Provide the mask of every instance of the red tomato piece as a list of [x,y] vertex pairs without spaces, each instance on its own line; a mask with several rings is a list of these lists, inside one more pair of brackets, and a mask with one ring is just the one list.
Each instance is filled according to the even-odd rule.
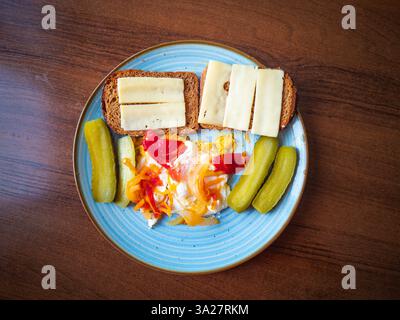
[[144,138],[143,143],[143,147],[145,151],[149,152],[150,156],[155,160],[162,166],[168,169],[176,158],[177,158],[187,149],[183,141],[171,139],[161,138],[152,130],[148,130]]

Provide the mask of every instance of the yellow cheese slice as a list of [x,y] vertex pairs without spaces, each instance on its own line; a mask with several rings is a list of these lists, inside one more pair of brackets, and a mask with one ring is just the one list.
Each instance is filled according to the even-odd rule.
[[125,130],[145,130],[152,129],[173,128],[185,126],[185,102],[169,102],[171,103],[149,104],[120,105],[121,117],[121,127]]
[[279,132],[279,128],[282,105],[283,83],[284,71],[277,69],[260,69],[257,76],[256,93],[255,100],[254,113],[251,132],[254,134],[273,137],[277,137]]
[[225,83],[229,81],[232,67],[231,65],[216,61],[209,61],[207,68],[207,71],[202,93],[200,109],[198,122],[200,123],[212,125],[222,126],[224,117],[226,100],[228,93],[224,88]]
[[166,78],[144,77],[123,77],[117,79],[117,86],[118,90],[119,104],[140,103],[151,103],[174,102],[184,102],[184,84],[183,79],[177,78]]
[[225,127],[241,130],[248,130],[250,122],[252,107],[254,96],[257,74],[257,67],[246,65],[235,65],[232,66],[232,70],[230,78],[230,82],[229,91],[226,103],[223,125]]

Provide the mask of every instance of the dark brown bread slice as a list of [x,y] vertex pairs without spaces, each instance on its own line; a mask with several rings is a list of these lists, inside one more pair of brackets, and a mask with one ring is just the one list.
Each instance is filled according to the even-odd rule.
[[[291,77],[285,71],[284,76],[284,83],[283,94],[282,109],[280,121],[280,129],[284,129],[287,126],[294,115],[296,108],[296,96],[297,90],[293,83]],[[200,104],[201,102],[201,98],[204,84],[207,72],[207,65],[202,73],[200,81]],[[201,128],[214,129],[218,129],[220,130],[224,128],[216,125],[200,124]],[[250,130],[252,126],[253,113],[254,109],[253,107],[252,111],[250,123]]]
[[280,128],[281,130],[285,128],[293,117],[295,113],[296,107],[296,100],[297,90],[291,78],[288,73],[285,72],[284,77],[283,102],[280,121]]
[[144,130],[136,131],[126,131],[122,129],[120,123],[121,123],[120,106],[118,102],[117,79],[120,77],[159,77],[182,78],[184,82],[184,95],[186,111],[186,126],[184,127],[178,128],[178,132],[182,134],[189,133],[198,129],[199,97],[199,86],[198,79],[195,73],[189,72],[155,72],[139,70],[123,70],[121,71],[117,71],[108,76],[105,82],[102,97],[102,113],[108,125],[115,133],[123,135],[140,136],[144,135],[145,131]]

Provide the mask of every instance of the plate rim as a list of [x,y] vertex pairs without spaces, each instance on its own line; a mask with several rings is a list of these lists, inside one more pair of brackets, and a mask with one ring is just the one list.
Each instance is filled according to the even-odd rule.
[[260,67],[266,67],[259,60],[244,52],[238,49],[225,44],[207,40],[195,40],[180,40],[164,42],[148,47],[137,52],[126,58],[112,69],[100,82],[90,94],[80,114],[75,130],[73,144],[72,157],[75,186],[79,196],[82,205],[89,219],[100,234],[118,251],[132,260],[144,266],[149,267],[154,270],[161,271],[169,274],[188,275],[195,275],[210,274],[224,271],[238,266],[248,261],[266,250],[281,234],[286,228],[292,219],[300,203],[303,196],[308,175],[309,167],[309,148],[307,134],[305,124],[298,108],[296,112],[304,131],[305,160],[304,180],[299,195],[293,208],[285,222],[274,236],[259,249],[238,261],[221,267],[203,271],[180,271],[163,268],[141,260],[128,252],[116,243],[102,228],[97,222],[88,206],[82,192],[80,182],[78,179],[77,158],[77,142],[78,134],[82,126],[84,117],[87,111],[88,107],[97,91],[104,83],[108,76],[133,59],[141,56],[158,48],[182,44],[196,44],[216,46],[236,53],[243,56],[252,61]]

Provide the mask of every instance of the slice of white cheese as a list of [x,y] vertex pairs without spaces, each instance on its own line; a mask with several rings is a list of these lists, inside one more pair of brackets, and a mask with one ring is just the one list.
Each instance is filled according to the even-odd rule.
[[120,106],[121,116],[121,127],[125,130],[144,130],[151,129],[174,128],[185,126],[185,102],[170,102],[172,103],[148,104],[122,105]]
[[117,79],[117,86],[118,90],[119,104],[140,103],[151,103],[174,102],[184,102],[184,83],[182,78],[167,78],[145,77],[123,77]]
[[251,132],[254,134],[273,137],[277,137],[279,130],[280,119],[282,106],[283,85],[284,71],[277,69],[258,69],[254,113]]
[[222,126],[225,112],[226,99],[228,94],[228,91],[224,89],[225,83],[229,81],[232,67],[231,65],[216,61],[209,61],[201,99],[201,102],[198,122],[200,123],[212,125]]
[[252,106],[254,97],[257,74],[257,67],[246,65],[238,65],[234,64],[232,68],[230,79],[229,91],[226,103],[223,125],[225,127],[241,130],[248,130],[250,122]]

